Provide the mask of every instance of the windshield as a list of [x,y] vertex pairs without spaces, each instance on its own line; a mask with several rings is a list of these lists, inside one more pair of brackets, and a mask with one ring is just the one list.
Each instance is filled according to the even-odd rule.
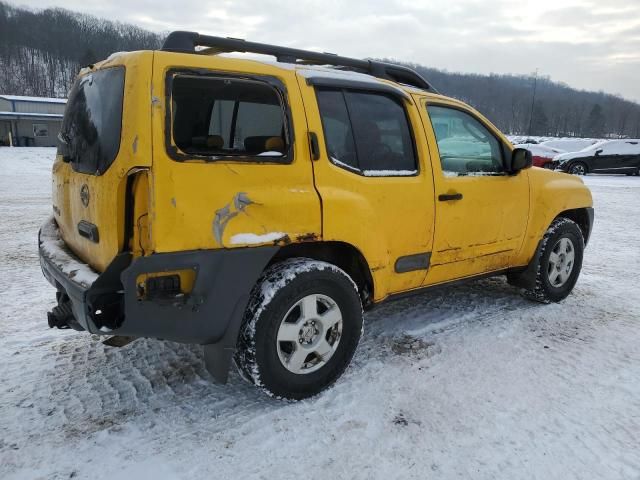
[[60,142],[58,153],[73,164],[74,171],[99,175],[104,173],[114,161],[119,149],[120,141],[125,72],[123,67],[116,67],[97,71],[78,78],[74,84],[70,93],[59,138]]

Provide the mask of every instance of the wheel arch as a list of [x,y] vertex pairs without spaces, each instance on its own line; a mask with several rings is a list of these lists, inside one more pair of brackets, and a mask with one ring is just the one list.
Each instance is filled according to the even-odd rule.
[[583,235],[586,247],[591,234],[593,223],[593,208],[580,208],[565,210],[558,214],[554,220],[558,218],[566,218],[575,222],[579,227]]
[[582,158],[571,160],[567,168],[568,173],[574,165],[578,164],[582,164],[585,168],[585,174],[586,174],[590,172],[591,168],[589,164],[586,160]]
[[288,258],[297,257],[303,257],[330,263],[342,269],[351,277],[358,287],[359,292],[364,308],[371,306],[374,292],[374,282],[370,267],[364,255],[354,246],[345,242],[335,241],[294,243],[282,247],[272,259],[269,265],[272,265]]

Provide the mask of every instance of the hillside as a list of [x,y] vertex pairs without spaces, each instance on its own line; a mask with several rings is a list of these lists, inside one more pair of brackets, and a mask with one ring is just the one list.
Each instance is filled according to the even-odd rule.
[[[159,48],[165,35],[147,31],[135,26],[110,21],[61,9],[34,11],[18,8],[0,1],[0,93],[9,94],[64,97],[80,67],[107,57],[111,52]],[[531,115],[534,80],[531,76],[465,74],[448,72],[413,64],[440,92],[463,100],[477,108],[502,130],[514,134],[603,137],[608,136],[640,137],[640,105],[603,92],[580,91],[545,77],[537,79],[534,115]]]

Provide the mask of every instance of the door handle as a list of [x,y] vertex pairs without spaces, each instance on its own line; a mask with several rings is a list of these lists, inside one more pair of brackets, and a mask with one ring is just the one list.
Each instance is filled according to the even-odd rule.
[[460,193],[453,193],[451,194],[441,194],[438,196],[438,200],[441,201],[454,201],[461,200],[464,196]]

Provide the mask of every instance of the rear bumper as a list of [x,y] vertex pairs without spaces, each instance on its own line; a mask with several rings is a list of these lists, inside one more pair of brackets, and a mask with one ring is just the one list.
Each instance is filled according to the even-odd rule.
[[[80,327],[94,334],[120,335],[159,338],[180,342],[215,346],[213,356],[225,373],[232,355],[251,290],[265,267],[279,249],[274,246],[235,249],[203,250],[184,252],[155,254],[134,259],[127,253],[119,254],[103,273],[94,272],[69,251],[59,236],[56,222],[52,217],[42,227],[39,234],[40,261],[45,278],[60,292],[66,294],[71,302],[74,319]],[[193,269],[196,273],[193,290],[178,301],[170,301],[153,299],[145,300],[138,298],[136,281],[141,274],[175,270]]]

